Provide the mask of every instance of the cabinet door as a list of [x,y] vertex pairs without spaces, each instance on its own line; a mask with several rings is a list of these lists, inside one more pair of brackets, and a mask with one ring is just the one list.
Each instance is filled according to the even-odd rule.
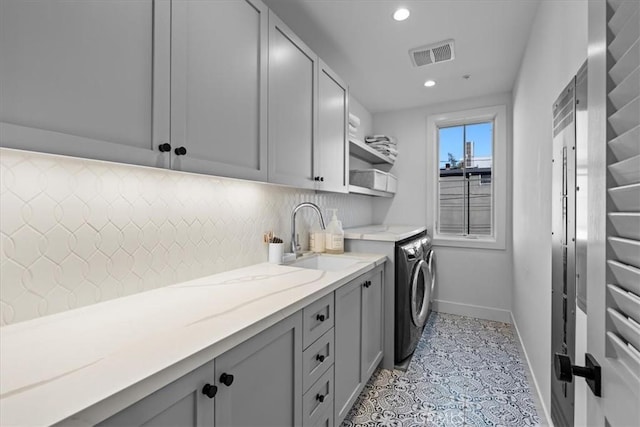
[[291,185],[303,188],[315,188],[313,161],[313,150],[316,123],[317,57],[275,14],[270,13],[269,20],[269,182]]
[[173,148],[184,147],[187,154],[179,155],[172,151],[172,169],[263,181],[267,181],[267,88],[268,10],[260,0],[229,0],[213,1],[191,0],[174,0],[172,4],[171,61],[171,136]]
[[318,85],[318,128],[317,143],[314,147],[314,159],[318,173],[321,178],[318,189],[337,192],[348,192],[348,141],[347,136],[348,114],[348,92],[346,84],[321,60],[319,60]]
[[206,384],[213,385],[215,380],[214,373],[214,362],[211,361],[127,408],[117,414],[98,424],[98,426],[161,426],[172,427],[177,426],[186,427],[190,426],[197,427],[213,426],[214,420],[214,399],[207,396],[202,392]]
[[0,81],[2,100],[0,104],[0,145],[8,147],[151,166],[168,166],[169,156],[158,151],[158,145],[169,141],[169,56],[170,9],[168,0],[143,0],[135,1],[1,0],[0,5]]
[[361,347],[362,295],[363,283],[360,277],[335,291],[335,369],[334,396],[335,420],[336,424],[341,423],[358,396],[363,384],[362,372]]
[[[216,377],[219,390],[216,399],[216,427],[230,426],[247,427],[256,426],[264,427],[268,426],[281,427],[300,425],[302,421],[302,318],[299,312],[232,349],[216,359]],[[223,384],[223,374],[227,376],[227,385]],[[228,377],[233,376],[232,382]]]
[[383,351],[383,271],[382,267],[378,267],[364,279],[365,283],[362,296],[362,375],[363,381],[368,381],[382,359]]

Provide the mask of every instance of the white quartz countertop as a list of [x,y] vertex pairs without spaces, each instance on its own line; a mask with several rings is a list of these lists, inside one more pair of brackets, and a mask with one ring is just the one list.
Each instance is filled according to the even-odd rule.
[[338,271],[323,271],[263,263],[93,305],[0,328],[0,426],[41,426],[62,422],[72,425],[93,425],[223,353],[385,261],[386,256],[369,254],[345,254],[359,259],[356,264]]
[[395,242],[403,240],[426,230],[426,226],[410,225],[370,225],[368,226],[349,228],[345,229],[345,239],[349,239],[370,240]]

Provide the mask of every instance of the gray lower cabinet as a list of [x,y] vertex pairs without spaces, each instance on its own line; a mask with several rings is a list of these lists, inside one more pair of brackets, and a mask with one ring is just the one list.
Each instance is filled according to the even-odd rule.
[[365,277],[366,286],[363,288],[362,297],[362,331],[361,336],[362,366],[362,375],[366,383],[382,360],[383,354],[383,276],[384,272],[382,268],[377,268]]
[[15,0],[1,0],[0,5],[0,80],[2,99],[0,103],[0,146],[81,157],[160,167],[169,167],[169,156],[158,150],[158,145],[169,140],[169,63],[170,3],[162,0],[115,1]]
[[[101,426],[171,426],[262,427],[317,426],[330,427],[341,423],[382,358],[382,310],[383,266],[379,266],[224,353],[216,358],[100,423]],[[308,338],[303,346],[303,336]]]
[[118,427],[125,426],[202,427],[214,425],[214,399],[207,396],[205,392],[212,394],[215,390],[214,361],[211,361],[152,394],[122,411],[102,422],[98,426],[105,427],[109,426]]
[[233,426],[244,427],[264,427],[271,426],[276,427],[299,426],[302,422],[302,318],[300,311],[225,353],[217,358],[215,367],[218,393],[215,399],[215,427]]
[[383,267],[379,266],[370,272],[355,279],[335,292],[335,386],[334,399],[335,423],[339,425],[347,414],[371,375],[382,359],[383,330],[382,326],[383,316],[383,302],[382,298],[383,280]]
[[[210,1],[194,0],[172,1],[171,28],[171,121],[172,169],[262,181],[267,181],[267,100],[268,8],[259,0]],[[175,148],[185,148],[176,154]]]

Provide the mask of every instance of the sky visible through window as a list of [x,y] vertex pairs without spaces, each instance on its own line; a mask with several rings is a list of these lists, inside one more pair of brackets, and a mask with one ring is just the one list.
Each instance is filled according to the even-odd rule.
[[491,122],[439,128],[439,166],[441,169],[445,168],[446,163],[449,163],[449,153],[451,153],[457,161],[462,161],[464,154],[465,130],[466,132],[466,141],[473,141],[474,145],[474,152],[473,154],[475,158],[492,158],[493,125],[492,121]]

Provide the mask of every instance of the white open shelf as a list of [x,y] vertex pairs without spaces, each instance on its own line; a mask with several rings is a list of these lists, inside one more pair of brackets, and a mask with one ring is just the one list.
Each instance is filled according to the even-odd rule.
[[350,154],[365,161],[374,165],[377,164],[393,164],[394,162],[387,156],[368,146],[364,143],[360,141],[349,139],[350,147]]
[[366,188],[361,186],[349,185],[349,193],[368,195],[382,197],[393,197],[394,193]]

